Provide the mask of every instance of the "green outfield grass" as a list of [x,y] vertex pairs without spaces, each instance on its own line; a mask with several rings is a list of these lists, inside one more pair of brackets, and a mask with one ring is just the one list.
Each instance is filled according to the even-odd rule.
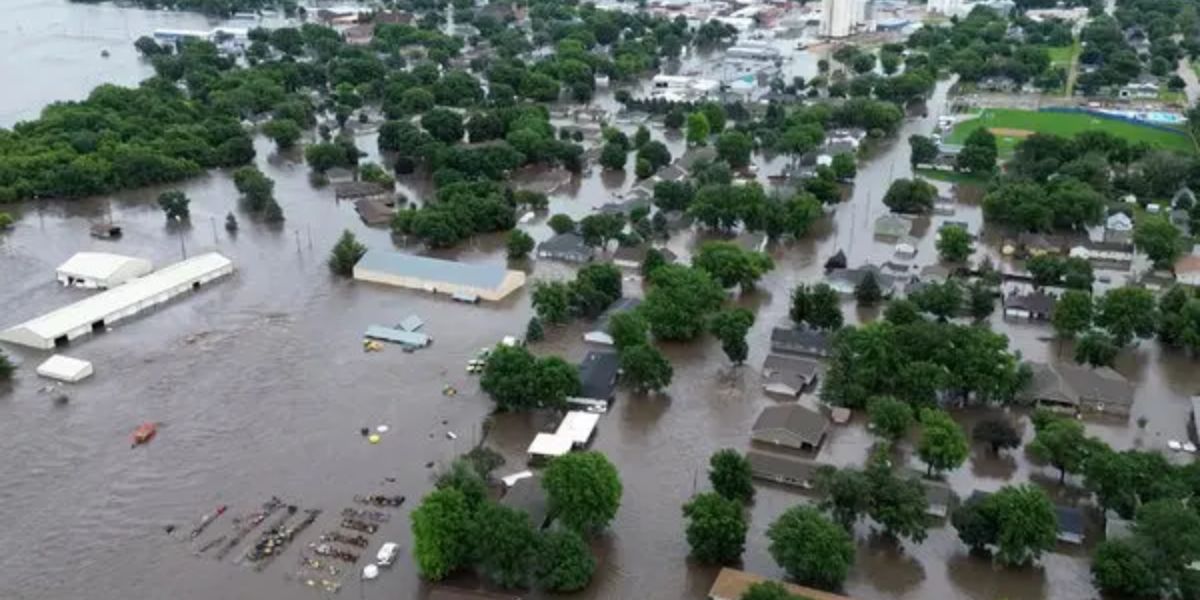
[[1051,47],[1047,48],[1050,59],[1053,66],[1069,66],[1076,55],[1080,50],[1080,45],[1077,43],[1071,46],[1057,47]]
[[1156,147],[1190,153],[1195,151],[1195,146],[1190,136],[1178,135],[1152,128],[1110,119],[1104,119],[1085,114],[1030,111],[1011,109],[985,109],[977,118],[959,123],[946,139],[946,143],[961,144],[976,127],[987,127],[997,134],[1000,155],[1009,155],[1020,140],[1033,133],[1045,133],[1068,137],[1090,130],[1101,130],[1133,142],[1146,142]]

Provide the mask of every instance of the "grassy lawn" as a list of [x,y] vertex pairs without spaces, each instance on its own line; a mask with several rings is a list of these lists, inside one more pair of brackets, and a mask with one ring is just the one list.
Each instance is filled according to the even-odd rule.
[[1159,90],[1158,99],[1163,102],[1182,104],[1186,104],[1186,99],[1183,91],[1178,91],[1170,90],[1165,87]]
[[936,169],[920,168],[915,170],[915,173],[923,178],[957,184],[987,185],[990,179],[967,173],[963,173],[952,171],[947,171]]
[[1002,156],[1009,156],[1020,139],[1034,133],[1047,133],[1067,137],[1089,130],[1101,130],[1133,142],[1146,142],[1157,147],[1189,153],[1196,151],[1190,136],[1177,135],[1157,129],[1109,119],[1104,119],[1085,114],[1030,111],[1011,109],[985,109],[978,117],[958,124],[946,139],[946,143],[961,144],[974,129],[981,126],[991,129],[997,136],[999,149]]
[[1047,48],[1052,66],[1062,66],[1066,67],[1071,64],[1076,55],[1080,53],[1081,47],[1077,40],[1074,45],[1061,47],[1051,47]]

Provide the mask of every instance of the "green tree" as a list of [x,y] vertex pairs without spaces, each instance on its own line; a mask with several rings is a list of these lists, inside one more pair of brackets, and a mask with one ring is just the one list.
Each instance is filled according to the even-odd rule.
[[1111,336],[1103,331],[1091,330],[1080,336],[1075,345],[1074,354],[1074,359],[1076,363],[1089,365],[1093,367],[1105,367],[1112,366],[1114,360],[1119,352],[1119,348]]
[[575,367],[555,356],[536,358],[525,348],[500,345],[495,348],[487,360],[480,382],[481,388],[491,396],[501,411],[522,410],[537,408],[557,408],[565,406],[566,398],[578,393],[579,387],[578,371]]
[[1042,286],[1057,285],[1061,282],[1063,275],[1063,262],[1061,258],[1050,254],[1044,254],[1031,257],[1026,262],[1026,267],[1032,276],[1036,286]]
[[451,110],[444,108],[435,108],[425,113],[420,120],[422,128],[436,139],[447,144],[456,143],[462,139],[465,131],[462,116]]
[[990,173],[994,169],[998,155],[997,145],[995,136],[987,129],[983,127],[977,127],[965,140],[962,150],[956,158],[956,168],[976,174]]
[[561,234],[574,231],[576,227],[575,223],[569,215],[558,213],[551,216],[547,223],[556,234]]
[[700,107],[700,112],[704,114],[713,134],[720,134],[725,130],[727,119],[726,112],[720,104],[711,101],[703,103]]
[[927,524],[926,514],[929,506],[924,487],[916,477],[900,477],[893,473],[886,446],[878,449],[873,453],[865,473],[869,498],[867,515],[884,529],[884,534],[893,537],[904,537],[915,543],[920,543],[925,539]]
[[1092,561],[1091,571],[1095,583],[1102,591],[1115,597],[1153,599],[1162,597],[1160,578],[1149,552],[1141,545],[1132,540],[1116,539],[1105,541],[1098,546]]
[[[649,248],[646,252],[639,270],[643,278],[650,278],[656,269],[668,263],[664,254],[656,248]],[[654,217],[660,217],[663,213],[657,212]]]
[[703,331],[709,315],[717,309],[725,299],[725,292],[705,271],[678,265],[665,265],[655,270],[650,279],[650,289],[640,309],[655,337],[660,340],[681,341],[693,339]]
[[182,191],[176,190],[172,190],[161,193],[158,197],[158,203],[169,221],[187,221],[190,215],[189,208],[190,200]]
[[525,337],[525,341],[532,343],[542,341],[545,336],[544,328],[540,320],[536,315],[528,321]]
[[1044,414],[1039,418],[1035,418],[1035,437],[1028,446],[1029,453],[1038,459],[1049,463],[1060,471],[1060,484],[1064,481],[1067,473],[1080,473],[1087,455],[1089,446],[1082,424],[1072,419],[1056,417]]
[[687,131],[686,138],[688,144],[701,146],[705,145],[710,134],[710,125],[706,117],[703,113],[697,112],[688,115],[687,120]]
[[1146,255],[1159,268],[1170,268],[1182,251],[1181,231],[1164,216],[1145,214],[1138,219],[1135,226],[1133,238],[1134,244],[1138,251]]
[[353,233],[348,230],[344,230],[338,241],[333,248],[328,263],[329,268],[336,274],[346,277],[352,276],[354,267],[366,252],[367,248],[357,240]]
[[1056,332],[1061,337],[1070,339],[1090,328],[1092,322],[1093,302],[1091,295],[1085,292],[1077,290],[1068,290],[1056,301],[1051,321]]
[[981,321],[991,315],[994,310],[995,300],[996,293],[988,284],[981,280],[977,280],[970,285],[968,289],[968,297],[967,301],[969,314],[977,321]]
[[854,293],[858,305],[863,306],[871,306],[882,300],[883,295],[876,276],[873,271],[868,270],[855,288]]
[[682,128],[687,120],[687,115],[682,108],[676,107],[669,112],[667,114],[664,119],[664,125],[667,129],[676,131]]
[[1019,447],[1021,442],[1021,435],[1010,421],[1001,417],[995,417],[982,420],[976,423],[972,430],[972,439],[976,442],[987,444],[993,454],[997,454],[1003,449],[1013,449]]
[[793,578],[802,583],[830,588],[838,587],[844,580],[854,560],[855,550],[853,540],[845,530],[828,520],[815,509],[798,505],[786,511],[768,527],[767,536],[770,541],[769,551],[776,562]]
[[325,142],[308,145],[305,149],[305,159],[314,173],[323,174],[336,167],[345,167],[354,163],[347,155],[347,148],[340,144]]
[[526,586],[534,567],[535,554],[530,552],[538,539],[527,514],[522,511],[490,502],[484,502],[476,512],[469,538],[477,569],[488,578],[505,589]]
[[272,197],[265,204],[262,214],[263,221],[267,223],[276,224],[281,223],[285,220],[282,209],[276,200]]
[[0,350],[0,381],[7,381],[11,380],[16,368],[8,357]]
[[748,354],[748,346],[746,342],[746,335],[754,322],[754,313],[744,308],[732,308],[717,312],[710,320],[709,327],[710,332],[721,341],[723,351],[734,364],[740,365],[744,362]]
[[302,135],[302,131],[299,125],[294,121],[290,119],[280,119],[276,118],[263,125],[262,129],[264,134],[275,142],[279,150],[285,150],[293,147]]
[[728,448],[717,451],[710,457],[708,477],[715,492],[728,499],[746,503],[752,500],[755,492],[752,482],[751,466],[746,458],[734,450]]
[[534,287],[532,295],[532,305],[539,318],[546,323],[553,325],[560,325],[569,321],[571,317],[571,308],[573,297],[570,285],[561,281],[539,281]]
[[639,126],[635,133],[633,143],[634,148],[640,149],[650,141],[651,137],[650,131],[643,125],[639,125]]
[[623,145],[610,141],[603,146],[599,159],[600,164],[606,169],[613,170],[623,170],[627,161],[627,150]]
[[944,262],[964,262],[970,257],[974,250],[972,237],[964,228],[955,226],[941,228],[936,244],[939,255]]
[[510,232],[506,242],[507,254],[510,259],[521,259],[526,257],[530,251],[534,249],[535,243],[532,237],[523,231],[515,229]]
[[905,325],[921,321],[922,319],[919,309],[911,300],[905,299],[894,299],[889,301],[884,310],[884,319],[889,322],[898,325]]
[[727,162],[731,168],[738,169],[749,165],[754,144],[753,139],[739,131],[731,130],[720,134],[716,142],[717,154],[719,158]]
[[923,165],[930,165],[940,154],[937,143],[928,137],[919,135],[913,135],[909,137],[909,142],[911,150],[910,158],[910,162],[913,168]]
[[826,284],[821,283],[810,287],[802,284],[793,289],[789,314],[792,320],[798,325],[806,323],[816,329],[834,330],[838,329],[844,324],[840,306],[840,299],[835,290]]
[[931,474],[935,471],[943,471],[956,468],[964,462],[969,453],[969,445],[965,434],[960,426],[944,411],[929,409],[923,409],[920,416],[921,435],[917,450],[919,456],[928,466],[927,472]]
[[488,500],[488,487],[484,479],[476,470],[470,462],[463,458],[458,458],[452,462],[449,469],[439,475],[435,483],[437,489],[453,488],[460,492],[467,503],[468,508],[473,512],[483,505]]
[[744,549],[747,526],[741,503],[728,499],[719,494],[710,492],[697,495],[683,505],[683,515],[687,519],[686,536],[693,557],[704,563],[715,564],[729,564],[739,560]]
[[568,592],[580,590],[587,586],[593,575],[595,568],[595,560],[584,539],[574,531],[562,529],[542,533],[537,546],[537,566],[535,572],[536,580],[541,587],[554,592]]
[[662,353],[648,344],[639,344],[625,348],[620,351],[620,363],[624,380],[637,390],[643,393],[662,390],[669,386],[673,376],[673,369],[670,363]]
[[1095,324],[1107,330],[1113,337],[1118,346],[1128,345],[1134,337],[1143,338],[1151,336],[1156,329],[1157,319],[1156,304],[1152,292],[1147,289],[1128,286],[1110,291],[1100,298],[1095,313]]
[[646,179],[654,174],[655,170],[651,163],[644,159],[637,159],[635,163],[635,174],[638,179]]
[[637,311],[623,311],[612,315],[608,321],[607,330],[613,340],[614,345],[618,351],[648,343],[648,327],[646,321]]
[[996,556],[1003,564],[1020,565],[1037,559],[1043,553],[1054,548],[1058,530],[1057,516],[1051,501],[1039,487],[1028,485],[1006,486],[985,500],[986,512],[990,513],[995,522],[997,551]]
[[888,208],[897,213],[926,213],[931,210],[937,195],[937,190],[932,184],[920,179],[907,179],[901,178],[893,181],[885,195],[883,201]]
[[578,532],[585,533],[603,529],[613,519],[620,504],[623,488],[616,469],[602,453],[592,451],[567,454],[553,459],[544,474],[543,483],[548,498],[551,514],[565,526]]
[[762,581],[751,584],[742,595],[739,600],[803,600],[797,598],[788,592],[786,588],[779,582],[769,581]]
[[871,400],[867,407],[873,432],[888,440],[898,440],[904,437],[914,421],[912,408],[906,403],[887,396],[883,396]]
[[693,261],[695,267],[707,272],[724,287],[728,288],[740,285],[743,290],[752,289],[763,274],[775,268],[771,258],[763,253],[744,250],[733,242],[710,241],[703,244]]
[[459,568],[466,565],[469,559],[472,535],[472,517],[466,500],[458,489],[448,488],[434,491],[427,495],[410,516],[413,539],[413,552],[421,577],[435,581],[441,580]]
[[845,181],[849,181],[853,180],[857,173],[857,166],[855,156],[850,153],[841,153],[834,156],[832,159],[831,167],[838,180]]
[[909,294],[909,298],[923,311],[931,314],[944,321],[959,314],[963,305],[963,294],[962,287],[954,280],[947,280],[939,283],[931,283],[914,292]]
[[868,481],[863,473],[857,469],[847,468],[838,469],[832,466],[821,466],[814,479],[814,486],[820,497],[820,508],[830,513],[834,520],[848,531],[852,530],[854,525],[867,510],[870,502]]
[[9,229],[14,225],[15,219],[9,213],[5,212],[0,212],[0,231],[4,231]]

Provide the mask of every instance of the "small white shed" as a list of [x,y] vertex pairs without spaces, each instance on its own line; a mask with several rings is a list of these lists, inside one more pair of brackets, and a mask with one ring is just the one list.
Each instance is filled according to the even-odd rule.
[[65,286],[98,289],[112,288],[132,279],[144,276],[152,272],[153,266],[150,261],[140,258],[101,252],[79,252],[58,267],[56,271],[58,281]]
[[55,354],[35,368],[38,375],[49,378],[70,383],[75,383],[93,375],[93,364],[87,361],[57,354]]
[[568,453],[573,448],[573,443],[571,439],[556,434],[542,433],[538,433],[526,451],[532,458],[551,458],[561,456]]

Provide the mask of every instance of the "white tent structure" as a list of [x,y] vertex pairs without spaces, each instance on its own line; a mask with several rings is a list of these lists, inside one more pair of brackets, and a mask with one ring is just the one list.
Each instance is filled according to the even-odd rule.
[[79,252],[58,267],[56,271],[58,281],[67,287],[98,288],[106,289],[120,285],[130,280],[147,275],[154,269],[152,263],[144,259],[114,254],[98,252]]
[[561,456],[568,453],[573,448],[573,443],[571,439],[556,434],[542,433],[538,433],[530,445],[527,450],[528,454],[535,458],[551,458]]
[[62,355],[55,354],[35,368],[38,375],[52,379],[72,383],[80,381],[92,375],[94,371],[91,362]]
[[233,272],[233,262],[218,253],[209,253],[190,258],[129,282],[0,332],[0,340],[39,349],[52,349],[89,333],[103,331],[118,321],[128,318],[146,309],[166,302],[177,296],[199,288],[204,284]]

